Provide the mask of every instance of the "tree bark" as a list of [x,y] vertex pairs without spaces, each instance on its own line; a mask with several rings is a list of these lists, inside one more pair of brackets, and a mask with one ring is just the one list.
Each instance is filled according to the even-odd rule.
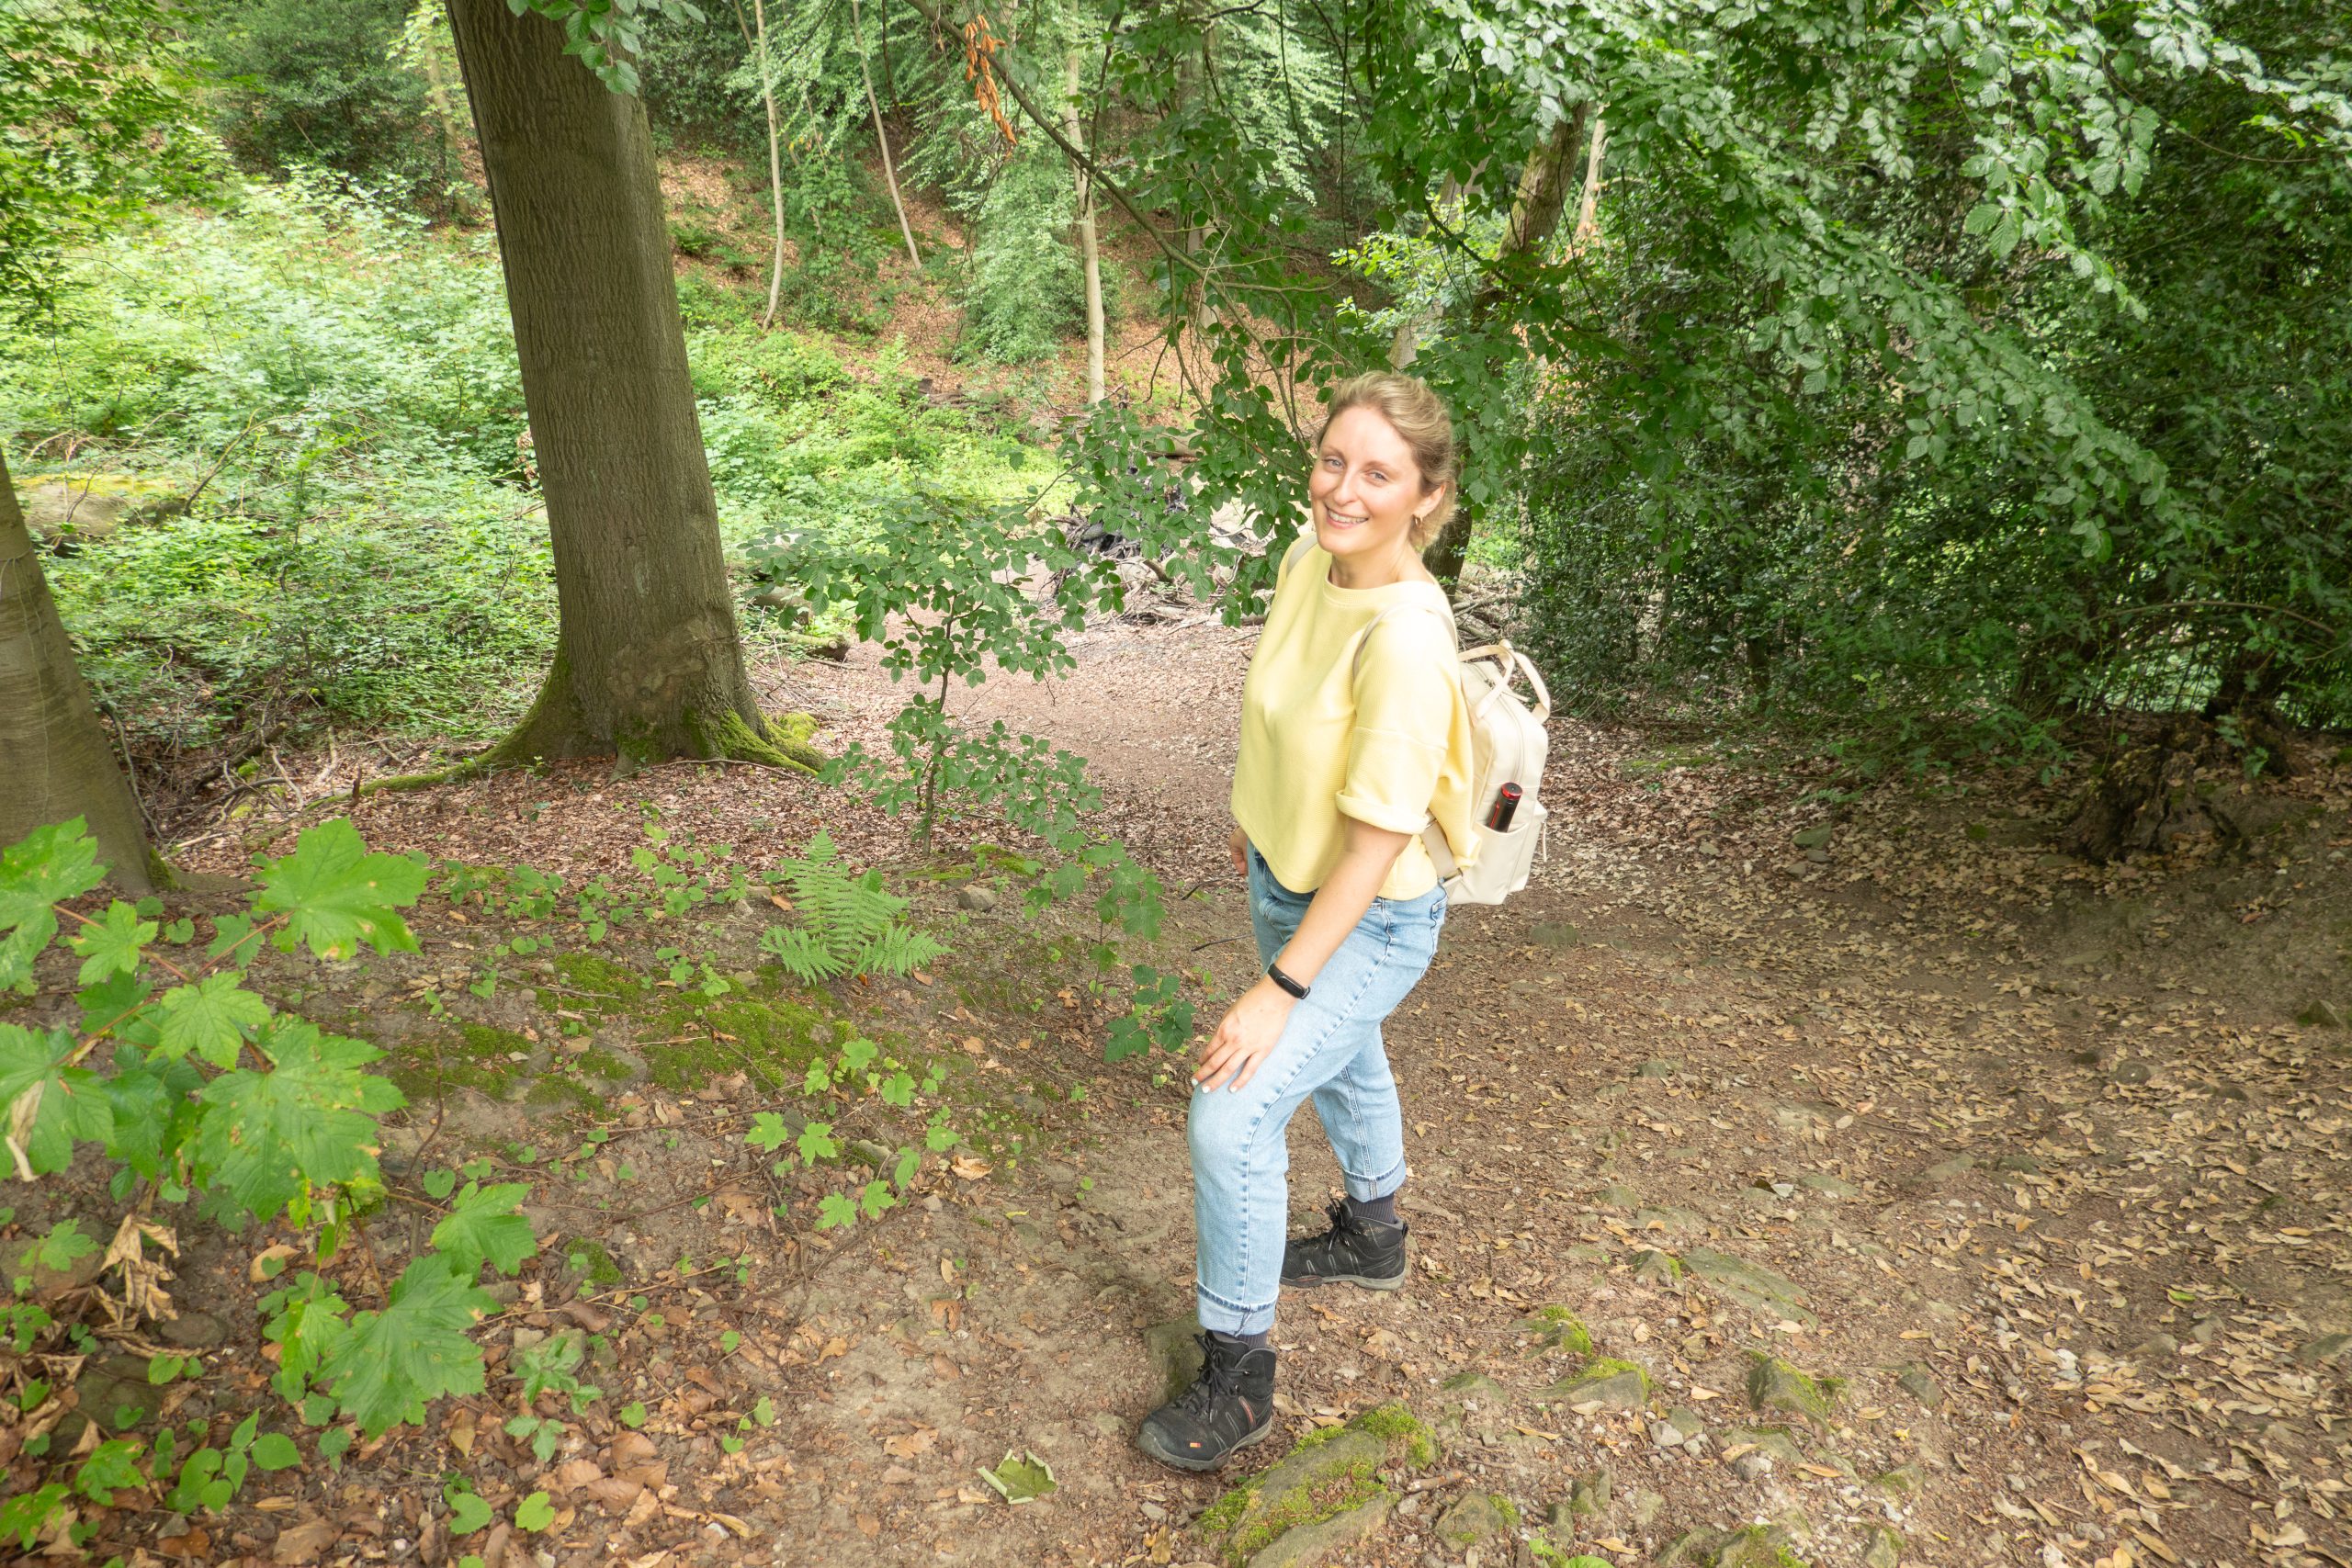
[[[1593,107],[1588,103],[1576,106],[1529,154],[1496,259],[1498,266],[1542,249],[1556,230],[1568,198],[1574,152],[1584,143]],[[1429,570],[1449,590],[1459,581],[1473,522],[1473,509],[1457,499],[1457,507],[1423,556]],[[1490,282],[1481,287],[1469,306],[1473,321],[1484,321],[1500,299],[1500,288]]]
[[897,180],[884,122],[875,92],[862,30],[862,16],[858,0],[851,0],[854,28],[862,76],[876,136],[888,187],[911,262],[919,272],[922,263]]
[[139,805],[107,739],[42,571],[39,556],[0,456],[0,848],[15,843],[40,826],[83,818],[117,886],[138,895],[153,892],[159,881]]
[[[1088,357],[1088,403],[1100,403],[1105,396],[1105,325],[1097,231],[1090,175],[1083,162],[1073,164],[1077,197],[1076,228],[1083,268]],[[1067,57],[1067,133],[1072,145],[1083,150],[1084,141],[1079,107],[1081,80],[1080,53],[1073,49]]]
[[451,20],[487,175],[553,548],[560,612],[558,650],[538,697],[517,728],[484,759],[492,767],[537,758],[624,753],[639,762],[673,756],[729,756],[814,766],[811,749],[781,743],[759,711],[745,671],[691,384],[660,191],[642,102],[606,88],[584,64],[563,53],[561,28],[537,12],[516,17],[503,0],[448,0]]
[[[761,323],[763,331],[771,329],[778,310],[785,258],[785,222],[783,211],[779,123],[770,67],[763,0],[753,0],[753,15],[756,30],[754,41],[766,122],[774,222],[774,240],[769,295]],[[742,26],[740,6],[738,10],[739,28]]]
[[1597,231],[1597,206],[1600,194],[1606,141],[1605,118],[1597,113],[1593,118],[1578,217],[1573,237],[1580,244],[1591,238]]

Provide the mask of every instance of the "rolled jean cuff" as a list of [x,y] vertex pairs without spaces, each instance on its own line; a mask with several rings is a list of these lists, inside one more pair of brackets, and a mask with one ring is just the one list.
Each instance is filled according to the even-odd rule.
[[1349,1196],[1360,1201],[1369,1202],[1392,1194],[1400,1190],[1408,1175],[1405,1158],[1401,1155],[1387,1171],[1376,1177],[1363,1177],[1342,1170],[1343,1187]]
[[1271,1333],[1275,1321],[1276,1307],[1272,1302],[1261,1306],[1246,1306],[1227,1301],[1196,1282],[1197,1320],[1204,1330],[1232,1336]]

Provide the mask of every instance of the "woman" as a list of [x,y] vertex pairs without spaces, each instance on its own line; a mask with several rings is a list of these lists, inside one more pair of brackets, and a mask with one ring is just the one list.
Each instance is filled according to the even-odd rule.
[[[1271,1343],[1278,1287],[1340,1283],[1389,1291],[1404,1284],[1407,1227],[1394,1204],[1406,1173],[1400,1108],[1380,1028],[1430,964],[1446,908],[1421,831],[1434,819],[1460,863],[1473,856],[1471,734],[1447,598],[1419,558],[1453,508],[1456,493],[1451,423],[1441,401],[1418,379],[1378,373],[1346,381],[1332,396],[1308,487],[1314,531],[1287,552],[1244,688],[1241,745],[1232,796],[1234,865],[1247,878],[1263,976],[1227,1011],[1197,1066],[1190,1118],[1198,1250],[1196,1290],[1204,1367],[1193,1386],[1144,1420],[1137,1442],[1152,1457],[1185,1470],[1207,1470],[1271,1433],[1276,1356]],[[1327,1233],[1286,1244],[1288,1122],[1310,1094],[1346,1179]]]

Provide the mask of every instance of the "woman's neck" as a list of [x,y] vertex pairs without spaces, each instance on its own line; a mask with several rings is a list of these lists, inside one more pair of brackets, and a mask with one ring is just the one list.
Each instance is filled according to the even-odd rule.
[[1416,570],[1417,564],[1402,551],[1385,561],[1364,561],[1333,555],[1327,579],[1332,585],[1345,590],[1357,591],[1383,588],[1427,575],[1426,570]]

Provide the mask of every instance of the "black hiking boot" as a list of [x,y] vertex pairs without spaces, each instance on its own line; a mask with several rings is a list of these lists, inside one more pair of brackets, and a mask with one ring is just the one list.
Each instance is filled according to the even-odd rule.
[[1406,1241],[1410,1227],[1401,1221],[1391,1226],[1358,1216],[1345,1199],[1333,1201],[1329,1210],[1332,1228],[1318,1236],[1293,1239],[1286,1245],[1280,1282],[1285,1287],[1311,1287],[1325,1283],[1349,1283],[1374,1290],[1394,1291],[1407,1282]]
[[1272,1399],[1277,1353],[1204,1333],[1197,1337],[1204,1350],[1204,1365],[1196,1381],[1185,1392],[1145,1418],[1136,1438],[1141,1450],[1163,1463],[1188,1471],[1216,1470],[1239,1450],[1261,1441],[1272,1432],[1274,1421]]

